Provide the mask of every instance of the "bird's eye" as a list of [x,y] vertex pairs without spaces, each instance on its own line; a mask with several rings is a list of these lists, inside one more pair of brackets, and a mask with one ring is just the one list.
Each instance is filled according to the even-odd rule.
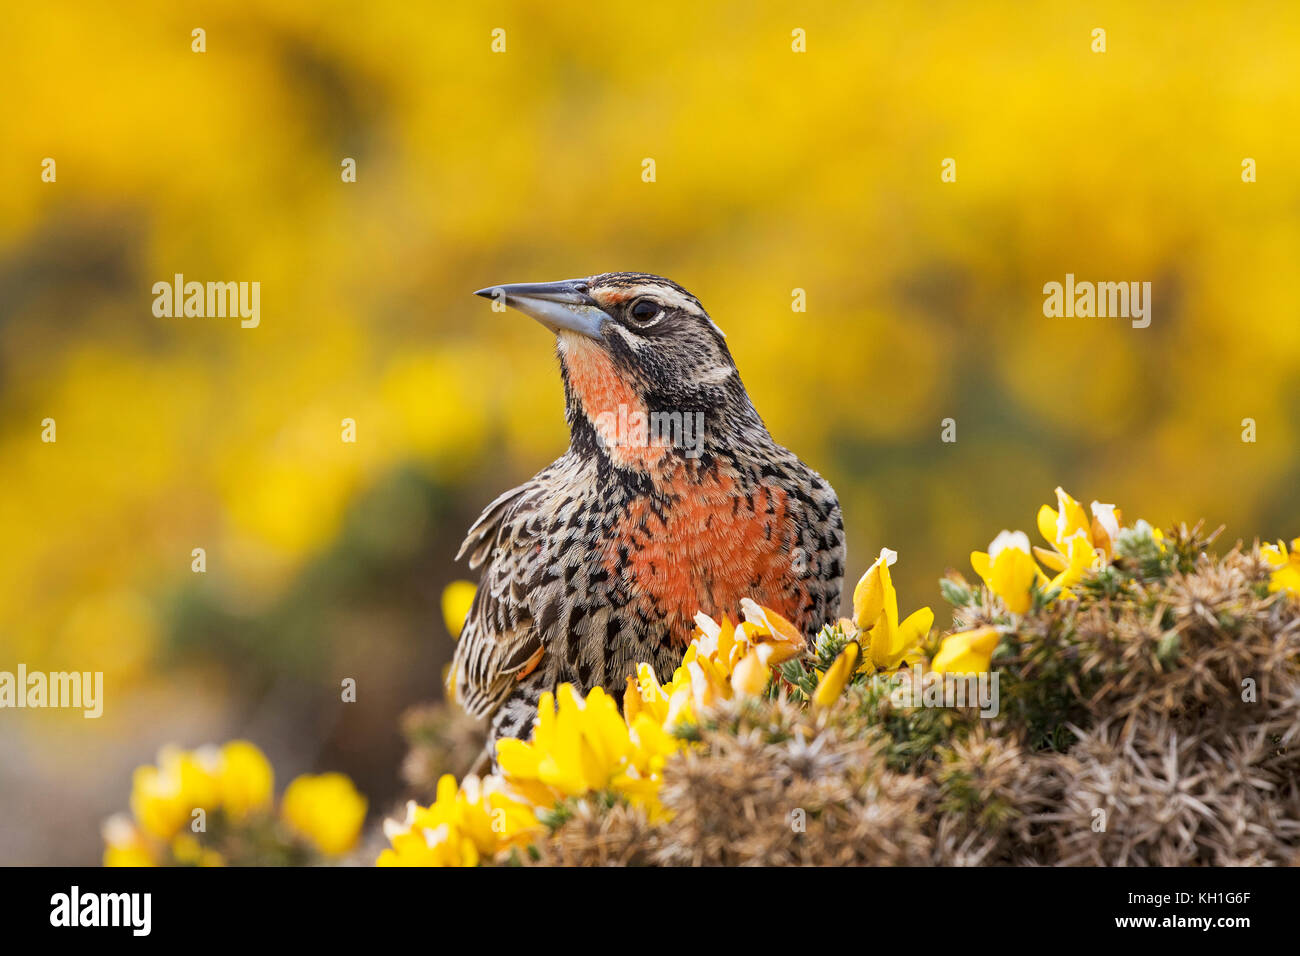
[[659,304],[648,298],[640,298],[628,309],[628,314],[632,321],[640,325],[648,325],[662,313],[662,309]]

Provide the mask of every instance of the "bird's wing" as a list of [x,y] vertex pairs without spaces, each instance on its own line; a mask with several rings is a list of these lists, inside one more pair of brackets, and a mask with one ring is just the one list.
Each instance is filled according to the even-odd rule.
[[469,555],[469,567],[473,569],[479,567],[494,547],[506,517],[522,498],[527,498],[530,493],[536,490],[537,478],[505,492],[490,503],[470,528],[455,557],[458,562],[468,551]]
[[536,525],[546,493],[544,474],[504,494],[490,504],[471,528],[457,557],[469,552],[471,568],[487,563],[454,654],[450,684],[461,707],[476,717],[491,713],[509,696],[516,684],[536,667],[544,650],[530,601],[539,576],[544,570],[543,535]]

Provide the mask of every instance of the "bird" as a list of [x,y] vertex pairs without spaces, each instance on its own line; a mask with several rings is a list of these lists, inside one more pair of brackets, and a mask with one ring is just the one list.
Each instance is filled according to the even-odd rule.
[[810,640],[838,614],[845,563],[845,539],[840,505],[830,483],[771,437],[742,383],[723,332],[696,297],[669,279],[647,273],[617,272],[564,281],[493,286],[474,293],[532,317],[555,336],[571,444],[560,457],[529,480],[494,499],[471,526],[456,557],[483,571],[448,671],[448,692],[470,715],[488,719],[487,756],[501,737],[529,738],[542,694],[568,682],[584,694],[599,686],[619,701],[638,664],[649,663],[661,683],[670,679],[691,639],[697,613],[734,618],[744,597],[785,616]]

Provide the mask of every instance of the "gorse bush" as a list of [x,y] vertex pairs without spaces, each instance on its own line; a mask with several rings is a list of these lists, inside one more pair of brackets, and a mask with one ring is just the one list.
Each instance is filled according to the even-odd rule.
[[[1186,525],[1163,532],[1096,501],[1088,510],[1059,488],[1056,507],[1043,506],[1036,521],[1045,545],[1034,547],[1022,532],[1005,532],[970,558],[976,581],[950,571],[939,588],[953,608],[953,629],[933,638],[928,607],[900,619],[889,570],[897,555],[885,549],[855,588],[853,617],[827,626],[811,644],[772,611],[746,601],[739,624],[702,617],[679,670],[665,687],[644,666],[628,684],[623,711],[600,689],[583,698],[566,685],[544,699],[533,739],[499,744],[500,774],[486,779],[443,777],[429,808],[412,804],[405,821],[390,821],[382,864],[740,865],[745,864],[1283,864],[1300,859],[1300,540],[1212,553],[1214,535]],[[470,760],[464,725],[432,709],[411,723],[413,783],[426,787],[434,755]]]

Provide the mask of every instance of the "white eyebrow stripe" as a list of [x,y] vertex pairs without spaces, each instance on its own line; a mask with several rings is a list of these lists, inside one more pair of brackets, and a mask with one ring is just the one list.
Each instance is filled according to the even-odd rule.
[[663,306],[688,312],[697,315],[703,316],[704,312],[698,301],[689,295],[667,286],[654,283],[647,283],[622,290],[620,300],[629,303],[644,296]]
[[652,289],[647,289],[645,294],[649,295],[657,301],[667,306],[696,314],[702,314],[702,310],[696,300],[674,289],[660,286],[656,286]]

